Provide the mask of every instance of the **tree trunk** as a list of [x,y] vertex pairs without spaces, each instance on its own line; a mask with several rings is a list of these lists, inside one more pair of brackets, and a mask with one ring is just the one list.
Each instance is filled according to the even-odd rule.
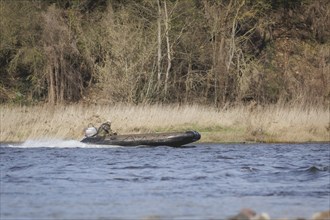
[[168,84],[169,74],[171,67],[172,63],[171,65],[172,60],[171,55],[171,50],[169,40],[169,22],[167,8],[166,1],[164,1],[164,5],[165,19],[164,21],[165,25],[165,33],[167,49],[167,68],[165,78],[165,86],[164,90],[165,96],[166,97],[167,92],[168,88]]
[[162,54],[161,47],[162,40],[161,39],[161,13],[160,0],[157,0],[158,8],[158,18],[157,22],[158,28],[158,33],[157,37],[158,41],[158,48],[157,65],[157,83],[158,90],[161,83],[161,58]]

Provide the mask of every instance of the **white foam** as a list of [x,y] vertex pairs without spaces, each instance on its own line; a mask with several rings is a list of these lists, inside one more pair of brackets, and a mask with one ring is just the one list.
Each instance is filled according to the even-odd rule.
[[75,140],[71,140],[51,139],[40,139],[38,140],[28,140],[23,143],[17,144],[9,144],[8,147],[23,148],[114,148],[119,147],[121,146],[109,145],[99,145],[82,143],[82,142]]

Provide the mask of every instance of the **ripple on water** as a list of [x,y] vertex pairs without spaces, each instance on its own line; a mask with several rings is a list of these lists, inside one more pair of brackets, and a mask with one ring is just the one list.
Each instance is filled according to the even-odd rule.
[[14,171],[20,171],[28,169],[34,166],[32,165],[16,165],[14,166],[9,168],[9,172],[10,171],[16,172]]
[[[287,218],[301,216],[307,218],[315,211],[326,209],[330,206],[328,196],[330,191],[329,174],[329,146],[316,144],[292,145],[280,144],[274,145],[260,144],[252,145],[196,144],[196,148],[187,148],[181,149],[165,147],[148,148],[100,147],[86,146],[76,142],[57,142],[26,142],[19,148],[1,145],[1,179],[1,195],[0,206],[5,212],[0,213],[0,218],[16,219],[24,217],[34,219],[52,218],[55,212],[58,219],[105,218],[141,219],[145,216],[156,215],[166,219],[217,219],[235,214],[242,208],[248,207],[268,213],[275,218]],[[283,215],[290,212],[291,216]]]

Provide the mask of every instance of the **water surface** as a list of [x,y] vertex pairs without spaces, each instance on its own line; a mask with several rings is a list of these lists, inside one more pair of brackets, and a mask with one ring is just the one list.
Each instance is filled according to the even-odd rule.
[[21,218],[40,219],[144,219],[152,217],[163,219],[224,219],[236,214],[243,208],[251,208],[258,212],[266,212],[273,218],[285,218],[303,217],[308,218],[315,212],[328,210],[330,206],[330,151],[329,144],[207,144],[200,143],[186,148],[156,147],[136,147],[92,146],[73,141],[49,140],[51,141],[29,141],[22,144],[1,144],[0,149],[1,166],[0,193],[0,219],[17,219]]

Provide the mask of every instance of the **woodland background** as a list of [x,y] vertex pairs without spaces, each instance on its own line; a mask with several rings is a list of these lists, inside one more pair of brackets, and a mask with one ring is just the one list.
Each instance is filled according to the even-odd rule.
[[31,104],[45,102],[52,104],[73,103],[129,103],[133,104],[171,103],[188,104],[195,103],[216,106],[216,107],[249,103],[264,104],[291,104],[328,106],[330,97],[330,2],[326,0],[136,0],[29,0],[1,0],[0,5],[0,103]]

